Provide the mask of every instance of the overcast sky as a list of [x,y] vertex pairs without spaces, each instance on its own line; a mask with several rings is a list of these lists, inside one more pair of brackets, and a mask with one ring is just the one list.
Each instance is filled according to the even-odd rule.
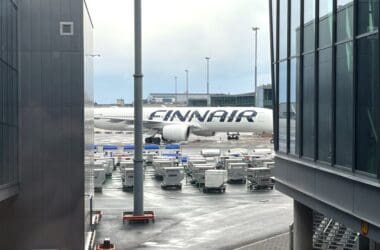
[[[154,92],[174,92],[174,76],[178,76],[178,92],[185,92],[185,69],[189,69],[189,80],[190,92],[206,92],[206,67],[205,56],[211,57],[210,64],[210,88],[212,93],[241,93],[254,91],[253,57],[254,53],[254,34],[251,27],[256,26],[261,27],[258,36],[258,84],[270,83],[270,62],[268,1],[260,0],[143,0],[143,53],[144,97]],[[90,10],[94,25],[94,53],[102,56],[95,59],[94,77],[94,93],[95,101],[99,103],[114,103],[117,98],[123,98],[128,102],[133,101],[133,75],[134,71],[133,58],[134,52],[133,35],[133,0],[88,0]]]

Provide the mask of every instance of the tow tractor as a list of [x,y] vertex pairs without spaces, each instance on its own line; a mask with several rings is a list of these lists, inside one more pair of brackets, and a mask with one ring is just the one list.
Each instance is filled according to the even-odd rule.
[[230,140],[239,140],[240,134],[239,132],[233,133],[235,132],[227,132],[227,139]]
[[146,137],[145,139],[145,143],[148,144],[155,144],[160,145],[161,143],[161,138],[159,137],[152,136],[154,137]]

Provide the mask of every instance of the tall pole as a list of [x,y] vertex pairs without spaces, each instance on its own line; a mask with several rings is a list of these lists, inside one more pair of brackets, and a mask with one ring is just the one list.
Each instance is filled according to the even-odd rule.
[[174,77],[175,81],[175,101],[177,104],[178,96],[177,81],[177,78],[178,80],[177,76]]
[[135,32],[135,63],[134,86],[134,133],[135,152],[134,159],[134,209],[133,213],[135,216],[144,215],[143,200],[143,176],[142,139],[142,115],[143,111],[142,102],[143,77],[142,70],[142,34],[141,11],[141,0],[134,0]]
[[210,106],[210,90],[209,75],[209,63],[210,57],[206,57],[205,60],[206,58],[207,66],[207,106]]
[[186,69],[185,71],[186,73],[186,103],[188,106],[189,102],[189,70]]
[[255,69],[254,68],[255,72],[255,78],[254,82],[255,86],[255,106],[257,106],[257,93],[258,95],[257,90],[257,31],[260,29],[257,27],[252,27],[252,29],[255,33],[255,61],[254,59],[255,67],[254,65]]

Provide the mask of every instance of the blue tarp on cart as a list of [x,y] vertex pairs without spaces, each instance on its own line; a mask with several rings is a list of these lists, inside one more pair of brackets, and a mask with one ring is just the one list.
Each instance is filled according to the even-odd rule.
[[167,144],[166,146],[165,144],[165,149],[169,150],[176,149],[180,149],[181,145],[180,147],[180,144]]
[[119,148],[115,145],[103,145],[103,150],[116,150]]
[[128,144],[124,146],[124,150],[134,150],[135,148],[136,147],[132,144]]
[[159,150],[160,148],[160,146],[155,144],[147,144],[145,145],[144,146],[144,150]]

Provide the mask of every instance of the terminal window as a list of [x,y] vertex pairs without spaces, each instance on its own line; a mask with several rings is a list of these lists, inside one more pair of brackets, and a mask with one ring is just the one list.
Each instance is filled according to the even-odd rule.
[[18,75],[17,48],[18,44],[17,37],[17,10],[14,4],[9,0],[5,1],[0,1],[0,8],[5,16],[3,16],[1,24],[0,37],[7,37],[7,39],[0,39],[0,69],[0,139],[0,190],[18,182]]
[[379,22],[379,0],[358,0],[355,5],[353,0],[339,0],[335,1],[323,0],[283,0],[271,0],[272,30],[272,43],[273,80],[275,84],[275,110],[277,115],[276,128],[276,150],[283,154],[292,154],[299,158],[329,167],[342,167],[347,170],[380,178],[380,121],[379,48],[378,26]]

